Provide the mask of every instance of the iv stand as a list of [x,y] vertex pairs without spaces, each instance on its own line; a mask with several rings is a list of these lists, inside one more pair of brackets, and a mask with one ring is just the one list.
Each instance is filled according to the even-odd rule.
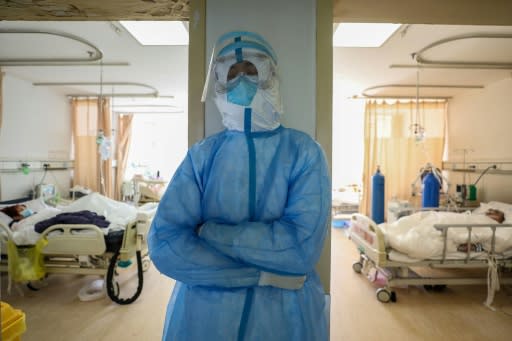
[[[100,61],[100,93],[98,99],[98,118],[103,121],[103,66],[102,61]],[[98,145],[99,164],[100,176],[99,183],[100,181],[100,194],[105,195],[106,191],[105,186],[103,167],[103,162],[102,157],[100,151],[100,145]],[[105,138],[104,134],[102,137]]]

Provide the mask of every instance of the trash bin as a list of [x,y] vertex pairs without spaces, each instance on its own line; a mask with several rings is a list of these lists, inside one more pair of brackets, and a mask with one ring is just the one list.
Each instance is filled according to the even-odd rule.
[[15,309],[11,306],[5,302],[1,301],[0,304],[1,312],[1,331],[2,341],[17,341],[21,340],[21,335],[26,331],[25,314],[20,309]]

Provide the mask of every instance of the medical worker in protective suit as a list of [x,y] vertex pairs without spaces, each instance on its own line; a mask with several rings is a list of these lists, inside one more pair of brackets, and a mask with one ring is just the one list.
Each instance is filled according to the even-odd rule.
[[275,52],[261,36],[250,32],[230,32],[220,37],[214,49],[205,92],[214,99],[221,114],[226,130],[209,137],[191,147],[168,187],[160,203],[148,236],[150,257],[160,272],[177,280],[167,310],[163,340],[188,340],[265,340],[303,340],[320,341],[328,339],[323,287],[314,269],[320,256],[326,234],[331,203],[328,168],[322,148],[306,134],[280,125],[281,106],[276,68],[277,62]]

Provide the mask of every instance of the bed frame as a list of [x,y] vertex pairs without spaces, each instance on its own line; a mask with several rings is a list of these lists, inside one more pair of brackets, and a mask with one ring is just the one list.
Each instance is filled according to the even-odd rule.
[[[47,238],[48,243],[43,250],[45,274],[66,274],[99,275],[104,276],[108,297],[118,304],[129,304],[135,301],[141,293],[143,285],[143,272],[149,268],[150,264],[146,239],[152,219],[152,212],[139,212],[135,221],[128,224],[124,230],[122,244],[118,252],[107,251],[107,246],[105,240],[105,235],[101,229],[94,225],[74,225],[60,224],[51,226],[41,234],[41,238]],[[115,278],[116,268],[126,266],[132,259],[136,260],[138,280],[137,290],[131,298],[119,298],[119,285]],[[0,265],[0,272],[9,272],[7,256],[1,258]],[[10,229],[0,224],[0,230],[4,231],[8,239],[12,240],[12,233]],[[26,285],[33,290],[38,290],[32,281]],[[55,231],[59,231],[59,234],[50,234]]]
[[[410,285],[422,285],[428,290],[441,290],[448,285],[483,285],[488,284],[488,277],[461,277],[456,274],[452,276],[426,277],[421,276],[412,268],[451,268],[455,269],[468,268],[489,268],[489,260],[484,258],[472,259],[469,250],[464,259],[448,259],[446,252],[446,246],[448,229],[463,228],[468,230],[468,247],[471,242],[471,232],[474,227],[489,227],[492,231],[492,244],[489,256],[495,256],[497,268],[512,268],[512,258],[505,258],[501,255],[494,252],[496,230],[501,228],[512,227],[512,224],[475,224],[469,225],[459,224],[453,225],[437,224],[433,227],[441,231],[444,238],[444,246],[443,255],[438,259],[431,259],[414,262],[398,262],[389,259],[390,248],[386,247],[384,233],[372,219],[361,214],[353,214],[351,220],[351,225],[349,238],[355,243],[360,253],[360,258],[351,266],[356,273],[363,273],[372,281],[380,285],[376,291],[376,296],[379,301],[384,303],[396,301],[396,294],[392,289],[396,287],[402,287]],[[512,284],[512,277],[503,277],[498,280],[502,284]]]

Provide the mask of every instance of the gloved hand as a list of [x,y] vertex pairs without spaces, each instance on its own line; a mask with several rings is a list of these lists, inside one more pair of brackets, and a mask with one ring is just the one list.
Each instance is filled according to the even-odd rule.
[[291,290],[296,290],[301,289],[306,279],[306,275],[300,276],[290,276],[280,275],[274,274],[269,272],[261,271],[259,280],[258,285],[261,286],[270,286],[278,288],[286,289]]

